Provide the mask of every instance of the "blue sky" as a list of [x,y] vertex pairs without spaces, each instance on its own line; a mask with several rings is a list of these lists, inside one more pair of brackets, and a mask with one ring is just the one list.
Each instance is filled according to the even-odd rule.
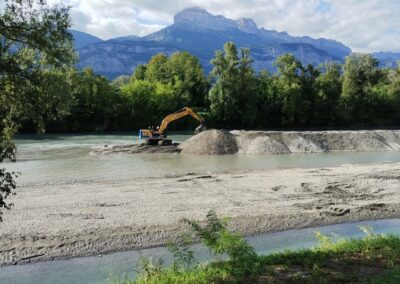
[[[307,35],[317,38],[322,37],[334,39],[342,42],[358,52],[387,51],[400,52],[400,0],[271,0],[65,0],[61,2],[72,6],[71,12],[75,29],[90,33],[104,39],[128,35],[137,35],[142,36],[160,29],[173,23],[173,15],[185,8],[195,6],[204,8],[213,14],[219,14],[232,19],[243,17],[253,18],[260,27],[282,31],[286,31],[293,35]],[[51,3],[56,3],[62,0],[47,0]]]

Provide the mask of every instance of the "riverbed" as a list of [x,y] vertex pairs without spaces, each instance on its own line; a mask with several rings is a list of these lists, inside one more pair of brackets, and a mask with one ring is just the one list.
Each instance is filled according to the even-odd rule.
[[[208,210],[213,209],[221,216],[231,216],[231,227],[247,235],[253,235],[346,222],[400,217],[400,194],[399,189],[400,153],[396,151],[387,152],[294,154],[260,156],[250,155],[198,156],[174,154],[120,154],[100,155],[92,154],[93,150],[104,145],[138,143],[137,138],[129,134],[108,135],[61,135],[21,136],[17,139],[18,149],[18,163],[5,165],[9,168],[23,173],[18,180],[17,195],[9,198],[16,205],[4,214],[4,223],[0,224],[0,264],[8,265],[85,256],[160,246],[167,240],[175,237],[185,228],[181,218],[203,220]],[[191,135],[185,134],[171,135],[174,141],[184,141]]]

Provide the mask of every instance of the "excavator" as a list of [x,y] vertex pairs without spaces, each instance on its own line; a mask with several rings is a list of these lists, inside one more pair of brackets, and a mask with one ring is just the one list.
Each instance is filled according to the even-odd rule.
[[146,139],[145,144],[150,145],[154,145],[163,146],[172,144],[172,139],[167,139],[167,128],[170,123],[184,117],[189,115],[200,122],[200,126],[195,129],[196,134],[201,132],[206,129],[205,120],[198,114],[188,107],[185,107],[173,113],[168,115],[163,119],[161,123],[157,128],[151,127],[148,129],[141,129],[139,132],[139,139]]

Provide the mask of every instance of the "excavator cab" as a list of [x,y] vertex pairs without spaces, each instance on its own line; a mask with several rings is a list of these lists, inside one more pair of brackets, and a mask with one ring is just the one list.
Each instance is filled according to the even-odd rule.
[[196,134],[206,129],[205,120],[201,116],[194,112],[191,108],[186,107],[166,116],[162,121],[160,125],[156,129],[153,127],[149,127],[149,129],[143,129],[139,130],[139,139],[146,139],[145,144],[150,145],[157,145],[161,146],[166,145],[171,145],[173,140],[167,139],[167,128],[168,124],[179,119],[188,115],[190,115],[202,124],[196,128],[195,131]]

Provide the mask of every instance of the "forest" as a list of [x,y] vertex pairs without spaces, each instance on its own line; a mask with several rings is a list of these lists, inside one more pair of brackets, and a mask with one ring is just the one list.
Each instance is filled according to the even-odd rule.
[[[213,127],[233,129],[312,129],[394,127],[400,123],[400,66],[397,70],[380,68],[379,62],[370,55],[354,54],[346,58],[344,64],[329,63],[316,67],[312,65],[305,66],[291,54],[283,54],[275,62],[277,72],[273,74],[267,71],[254,72],[249,48],[238,49],[232,41],[224,45],[223,50],[216,51],[215,56],[212,60],[213,70],[206,76],[197,58],[186,52],[176,52],[169,57],[164,54],[156,54],[147,64],[138,66],[131,76],[121,76],[112,81],[97,75],[89,68],[82,70],[71,68],[62,73],[58,70],[46,72],[47,79],[39,91],[47,101],[41,115],[34,115],[24,120],[22,130],[26,132],[35,131],[35,125],[40,125],[49,132],[71,131],[116,131],[133,130],[160,123],[164,116],[185,106],[193,107],[205,117],[209,126]],[[171,126],[177,128],[187,128],[190,120]],[[47,114],[53,113],[57,109],[57,118]]]

